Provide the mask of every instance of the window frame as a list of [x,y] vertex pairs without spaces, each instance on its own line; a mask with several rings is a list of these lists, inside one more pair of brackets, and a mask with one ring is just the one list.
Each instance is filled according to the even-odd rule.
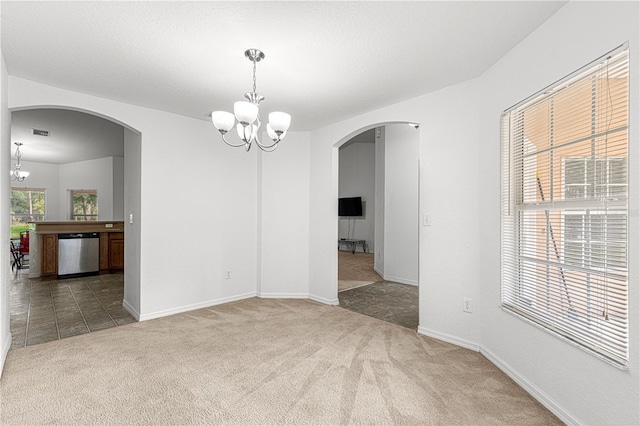
[[[46,220],[47,214],[47,192],[45,188],[14,187],[11,187],[10,200],[10,206],[11,204],[11,200],[14,191],[27,192],[41,192],[42,194],[44,205],[44,212],[35,214],[23,213],[10,213],[10,223],[13,227],[14,218],[31,218],[30,222],[31,221]],[[36,216],[41,219],[35,219]]]
[[[629,166],[629,50],[625,43],[566,77],[504,111],[501,121],[501,309],[621,369],[629,369],[629,282],[628,278],[629,216],[628,188],[630,182],[628,170]],[[624,183],[598,182],[595,172],[592,184],[593,197],[589,200],[587,188],[583,193],[584,201],[579,197],[565,199],[565,158],[560,154],[562,165],[560,173],[562,190],[560,199],[553,199],[554,169],[542,169],[549,172],[551,198],[536,203],[537,194],[531,198],[531,168],[535,173],[535,179],[539,185],[537,157],[528,160],[529,150],[527,138],[521,128],[515,129],[523,116],[513,116],[540,102],[549,100],[553,105],[555,94],[592,76],[593,70],[613,57],[617,58],[622,54],[626,55],[626,112],[624,130],[626,147]],[[547,272],[547,291],[551,283],[560,285],[564,280],[566,299],[571,298],[564,275],[565,268],[588,270],[565,262],[565,217],[571,215],[579,215],[582,208],[582,218],[604,213],[610,216],[625,215],[619,229],[624,229],[625,270],[621,272],[626,291],[624,317],[620,320],[617,308],[601,318],[593,314],[589,305],[583,301],[578,302],[579,311],[575,311],[569,300],[566,314],[556,306],[536,307],[537,289],[546,285],[539,281],[541,263],[536,243],[523,241],[532,237],[535,242],[540,226],[535,215],[544,212],[546,216]],[[609,179],[609,161],[618,160],[615,155],[600,157],[591,153],[585,163],[592,159],[595,171],[601,161],[607,161],[605,177]],[[619,330],[617,321],[624,325],[626,334],[621,340],[610,343],[606,333]],[[602,105],[591,99],[591,115],[597,121],[603,116]],[[581,283],[576,280],[578,290],[571,288],[580,297],[592,290],[589,282]],[[560,231],[554,237],[550,213],[560,217]],[[626,187],[624,197],[608,194],[611,185]],[[556,148],[552,140],[548,149],[553,168],[553,152],[559,153],[565,146],[559,142]],[[596,205],[598,187],[607,189],[600,199],[608,199],[601,205]],[[549,260],[549,231],[553,242],[556,259]],[[554,281],[548,281],[550,267],[561,277]],[[606,278],[610,268],[603,272],[605,279],[619,280],[614,268],[611,278]],[[551,300],[552,305],[562,303],[562,296],[554,295]],[[607,128],[603,137],[606,145],[610,129],[612,134],[614,129]],[[602,225],[605,238],[608,232],[608,221]],[[596,240],[588,240],[589,248],[600,243]],[[610,290],[605,283],[603,291],[606,299]],[[550,126],[550,140],[554,138],[554,126]],[[555,247],[557,238],[561,241],[560,250]],[[593,337],[605,333],[599,342]],[[592,129],[590,139],[596,140],[596,135]],[[578,328],[596,330],[591,333]],[[534,223],[534,228],[527,224],[527,220]],[[603,249],[602,259],[608,256]],[[616,238],[621,235],[616,227]],[[586,170],[584,180],[588,180]],[[552,106],[550,118],[554,111]]]
[[[99,218],[99,202],[98,191],[94,189],[80,189],[76,190],[70,189],[69,192],[69,207],[70,211],[69,220],[74,221],[97,221]],[[88,215],[86,214],[76,214],[74,207],[74,194],[94,194],[96,197],[96,213]],[[91,217],[91,219],[87,219],[87,217]]]

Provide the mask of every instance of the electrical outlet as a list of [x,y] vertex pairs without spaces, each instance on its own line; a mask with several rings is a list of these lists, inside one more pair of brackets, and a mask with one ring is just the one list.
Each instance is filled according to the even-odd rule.
[[227,269],[225,275],[225,279],[231,279],[231,270],[229,269]]
[[463,301],[463,312],[470,313],[472,313],[472,307],[473,309],[472,303],[472,299],[468,298],[464,298]]

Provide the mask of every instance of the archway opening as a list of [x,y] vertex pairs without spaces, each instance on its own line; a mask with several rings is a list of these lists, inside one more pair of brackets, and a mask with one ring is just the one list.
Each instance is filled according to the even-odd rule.
[[[337,293],[340,306],[414,329],[418,328],[419,238],[419,124],[401,122],[373,124],[352,133],[334,145],[338,152],[338,160],[333,172],[337,174],[339,207],[338,216],[338,266]],[[347,211],[344,206],[355,203],[359,209]]]
[[[44,221],[61,222],[76,220],[68,195],[79,190],[86,192],[92,189],[97,198],[93,219],[103,222],[123,223],[125,240],[114,241],[113,246],[124,251],[121,264],[125,269],[120,275],[119,284],[113,280],[103,279],[108,284],[95,283],[90,285],[74,284],[76,288],[86,292],[88,300],[94,295],[93,306],[103,308],[102,319],[91,321],[81,312],[74,318],[81,320],[89,332],[102,329],[109,320],[116,326],[139,319],[140,303],[140,231],[139,222],[141,186],[140,171],[141,133],[125,123],[89,110],[62,106],[35,105],[12,109],[12,128],[11,143],[20,138],[33,154],[22,157],[33,170],[28,179],[11,187],[36,188],[47,192]],[[55,333],[40,333],[55,335],[59,338],[71,336],[73,330],[60,329],[59,326],[70,326],[55,316],[55,297],[64,295],[66,289],[59,289],[55,294],[51,294],[51,307],[54,311]],[[50,126],[41,123],[58,123],[49,133],[60,137],[44,138],[33,133],[35,139],[28,139],[20,127],[25,127],[25,122],[36,122],[35,117],[39,118],[39,124],[26,126],[28,131],[45,129]],[[74,141],[93,139],[96,144],[88,150],[96,151],[83,158],[80,148],[73,146]],[[40,343],[36,338],[29,339],[25,332],[24,343],[14,336],[12,346]],[[119,140],[121,151],[113,151],[108,146],[114,138]],[[30,253],[33,263],[41,267],[41,253]],[[7,312],[11,317],[11,332],[22,327],[13,320],[12,312]],[[58,146],[54,141],[61,138],[71,143],[64,147]],[[108,270],[115,273],[119,269],[117,262],[108,264]],[[40,275],[42,269],[35,268],[22,275]],[[70,291],[67,296],[74,298],[75,307],[80,307],[79,299]],[[102,236],[112,230],[106,229],[100,236],[100,254],[103,249]],[[114,299],[119,297],[120,313],[113,305]],[[62,298],[58,298],[58,312],[63,313]],[[104,264],[101,258],[99,278],[103,278]],[[64,285],[70,290],[72,280],[67,280]],[[70,156],[64,160],[65,149]],[[69,304],[67,313],[73,317]],[[124,317],[130,315],[134,317],[129,320]]]

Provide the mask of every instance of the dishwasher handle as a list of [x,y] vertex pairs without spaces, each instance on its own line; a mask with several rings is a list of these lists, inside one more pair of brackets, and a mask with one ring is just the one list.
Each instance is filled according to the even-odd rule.
[[58,239],[69,239],[88,238],[99,238],[99,233],[95,232],[91,232],[93,233],[66,233],[58,234]]

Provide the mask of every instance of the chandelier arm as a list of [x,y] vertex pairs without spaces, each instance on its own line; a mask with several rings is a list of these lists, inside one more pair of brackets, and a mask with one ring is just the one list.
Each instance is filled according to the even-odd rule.
[[[247,145],[244,142],[240,144],[233,144],[227,141],[224,134],[221,133],[222,139],[226,144],[232,147],[241,147]],[[247,150],[248,152],[248,149]]]
[[268,149],[274,147],[273,150],[281,140],[279,139],[275,141],[274,142],[273,144],[269,145],[262,144],[259,139],[257,133],[255,139],[255,140],[258,146],[262,149]]
[[259,144],[258,145],[258,146],[262,151],[267,152],[273,152],[277,148],[277,144],[275,144],[270,147],[265,147]]

